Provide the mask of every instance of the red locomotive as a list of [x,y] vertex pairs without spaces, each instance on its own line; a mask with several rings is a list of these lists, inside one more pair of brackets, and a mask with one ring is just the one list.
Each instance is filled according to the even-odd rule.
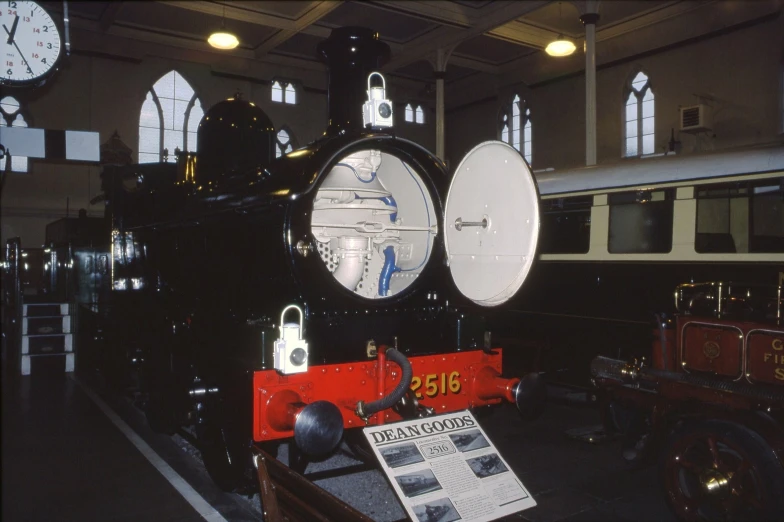
[[590,369],[596,385],[604,389],[616,411],[634,412],[626,428],[625,458],[634,463],[643,461],[659,448],[659,476],[668,504],[679,519],[771,520],[784,518],[784,391],[784,329],[782,325],[782,286],[764,287],[715,282],[679,285],[675,293],[677,314],[672,320],[659,315],[650,365],[644,359],[628,362],[602,357],[595,358]]

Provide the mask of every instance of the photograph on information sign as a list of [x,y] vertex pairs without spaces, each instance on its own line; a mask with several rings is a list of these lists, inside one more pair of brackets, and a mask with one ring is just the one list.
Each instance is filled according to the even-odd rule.
[[495,475],[509,471],[507,467],[502,462],[498,454],[489,454],[467,460],[467,462],[476,476],[480,478],[484,478],[490,476]]
[[450,438],[460,452],[468,452],[479,449],[484,448],[489,446],[489,442],[483,436],[478,429],[477,430],[473,430],[462,433],[450,435]]
[[395,478],[406,496],[411,497],[419,496],[430,492],[442,489],[440,484],[430,469],[423,469],[403,475],[396,476]]
[[445,497],[419,505],[413,508],[419,522],[453,522],[461,519],[460,515],[457,512],[454,506],[449,499]]
[[536,503],[470,411],[462,411],[377,426],[367,426],[363,431],[391,485],[411,519],[416,522],[488,522],[533,507]]
[[424,459],[414,443],[404,444],[381,449],[380,452],[387,464],[392,468],[404,466],[424,461]]

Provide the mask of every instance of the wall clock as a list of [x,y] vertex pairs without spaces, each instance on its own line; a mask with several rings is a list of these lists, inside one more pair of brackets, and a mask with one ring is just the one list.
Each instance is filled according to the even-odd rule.
[[0,86],[40,86],[57,70],[62,53],[62,41],[59,29],[48,12],[35,1],[15,1],[0,1],[0,24],[2,28],[0,35]]

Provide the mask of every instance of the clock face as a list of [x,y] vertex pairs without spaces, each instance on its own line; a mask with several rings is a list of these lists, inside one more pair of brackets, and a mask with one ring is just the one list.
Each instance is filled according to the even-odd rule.
[[52,71],[61,53],[61,38],[57,27],[49,14],[34,1],[1,1],[0,6],[0,23],[2,27],[0,34],[0,66],[0,78],[3,84],[19,85],[37,83],[42,81],[47,73]]

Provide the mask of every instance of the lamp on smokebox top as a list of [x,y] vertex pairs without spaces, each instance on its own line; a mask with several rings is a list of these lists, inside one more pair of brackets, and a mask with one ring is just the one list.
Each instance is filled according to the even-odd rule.
[[[392,104],[390,100],[386,99],[385,88],[385,79],[379,72],[373,72],[367,77],[368,89],[367,91],[368,99],[363,105],[363,124],[365,127],[378,128],[389,127],[393,126],[393,115]],[[371,87],[371,80],[373,76],[381,77],[382,86]]]

